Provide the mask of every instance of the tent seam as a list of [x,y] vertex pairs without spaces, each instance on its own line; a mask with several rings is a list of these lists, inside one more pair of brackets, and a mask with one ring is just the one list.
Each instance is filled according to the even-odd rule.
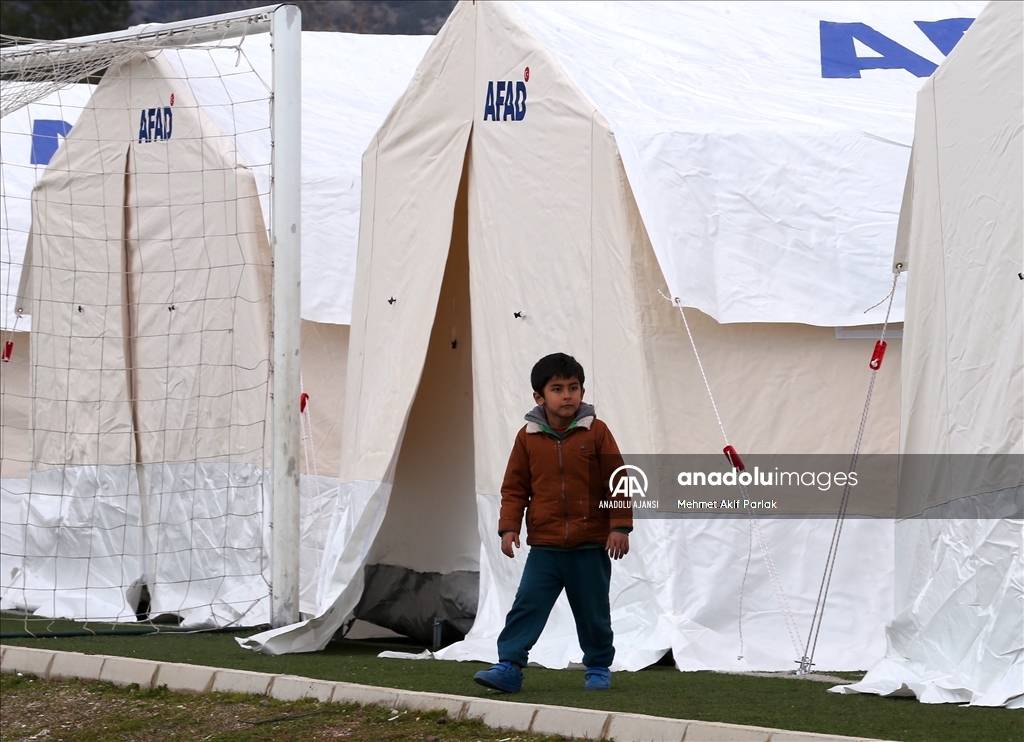
[[[370,231],[368,265],[369,274],[367,278],[367,302],[368,306],[373,284],[372,279],[374,262],[373,257],[375,242],[375,209],[378,192],[378,178],[377,176],[380,138],[379,131],[374,135],[373,144],[374,148],[373,153],[374,181],[373,198],[371,202]],[[362,398],[363,383],[365,376],[365,367],[366,355],[364,351],[360,358],[359,381],[359,388],[357,392],[357,400]],[[359,440],[358,431],[361,419],[357,405],[353,433],[353,440]],[[369,317],[369,306],[364,314],[362,332],[365,343]],[[358,270],[358,255],[357,257],[357,272]]]
[[594,254],[595,250],[594,243],[594,185],[595,181],[594,174],[595,161],[594,120],[597,112],[595,107],[591,112],[591,117],[590,174],[589,203],[589,221],[590,233],[589,237],[590,257],[590,333],[594,384],[595,388],[591,398],[594,403],[598,401],[597,395],[600,385],[596,383],[598,377],[596,368],[598,355],[596,346],[597,338],[594,319],[595,308],[594,295]]
[[[946,262],[946,249],[944,229],[944,219],[942,206],[941,165],[939,155],[939,149],[937,119],[937,90],[934,76],[928,80],[931,87],[933,142],[935,154],[935,173],[939,234],[939,250],[942,269],[942,280],[941,284],[943,309],[943,342],[944,358],[948,365],[949,353],[949,338],[948,329],[949,325],[947,291],[948,272]],[[945,417],[947,442],[945,455],[950,456],[948,441],[950,419],[949,400],[950,395],[948,366],[943,375],[943,401]]]

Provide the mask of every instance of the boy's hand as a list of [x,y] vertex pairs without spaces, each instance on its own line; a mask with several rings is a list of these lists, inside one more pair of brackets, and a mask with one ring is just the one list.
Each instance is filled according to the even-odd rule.
[[510,558],[514,558],[513,543],[517,549],[520,548],[520,543],[519,534],[512,531],[508,531],[502,536],[501,549],[506,556]]
[[609,555],[612,559],[617,560],[629,553],[629,541],[628,534],[614,531],[610,533],[606,545],[606,549]]

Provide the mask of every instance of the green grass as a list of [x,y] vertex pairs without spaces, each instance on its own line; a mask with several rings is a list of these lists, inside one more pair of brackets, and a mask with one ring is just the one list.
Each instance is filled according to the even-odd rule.
[[[964,708],[954,705],[926,705],[909,698],[883,698],[862,695],[842,696],[826,692],[830,684],[803,680],[755,677],[710,672],[679,672],[662,664],[637,673],[615,673],[611,691],[597,694],[582,691],[582,672],[528,668],[523,692],[512,697],[493,694],[472,682],[472,676],[483,664],[434,661],[379,660],[376,655],[385,646],[369,642],[333,642],[322,652],[271,657],[240,649],[231,634],[149,635],[5,639],[7,644],[132,657],[285,674],[405,689],[502,698],[511,702],[541,703],[843,735],[931,742],[938,740],[978,741],[1019,740],[1024,738],[1024,714],[1001,708]],[[19,618],[0,621],[0,632],[16,631],[23,621]],[[53,625],[58,630],[66,628],[63,623]]]

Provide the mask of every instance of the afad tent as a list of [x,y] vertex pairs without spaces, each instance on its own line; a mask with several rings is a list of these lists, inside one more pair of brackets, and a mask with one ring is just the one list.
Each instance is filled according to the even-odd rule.
[[[24,523],[24,567],[15,580],[17,597],[46,615],[119,618],[136,614],[124,582],[145,579],[151,588],[154,612],[234,621],[256,607],[263,578],[263,520],[252,516],[264,509],[261,481],[269,373],[269,247],[254,179],[229,138],[218,131],[162,58],[139,56],[113,70],[101,83],[33,190],[32,226],[19,300],[32,320],[31,467],[24,492],[11,494]],[[172,100],[176,104],[163,106],[158,146],[139,137],[138,114]],[[217,548],[230,532],[232,549]]]
[[[99,88],[76,84],[3,118],[3,330],[15,349],[2,377],[2,607],[75,618],[133,619],[136,599],[125,595],[125,587],[146,577],[155,612],[177,614],[192,626],[267,621],[266,536],[259,525],[266,506],[258,489],[185,473],[197,459],[222,464],[239,458],[238,439],[226,455],[231,429],[245,419],[252,429],[268,415],[264,389],[245,373],[265,373],[267,297],[236,296],[244,310],[224,314],[228,285],[208,280],[219,271],[231,282],[239,264],[259,268],[267,258],[262,237],[268,180],[270,37],[249,36],[238,49],[177,50],[109,70]],[[309,396],[303,466],[302,611],[314,613],[317,574],[329,516],[337,495],[344,380],[359,215],[361,154],[414,71],[431,38],[305,32],[303,42],[303,385]],[[154,144],[138,142],[138,109],[168,103],[175,92],[173,135]],[[14,311],[30,225],[37,235],[23,286],[37,290],[19,318]],[[141,510],[136,474],[150,467],[162,474],[149,488],[155,504]],[[144,561],[154,552],[175,554],[177,575],[165,576]],[[205,491],[246,493],[242,503],[194,496]],[[217,395],[235,405],[223,418],[205,408]],[[151,370],[152,381],[132,378],[127,355]],[[159,358],[128,340],[143,335],[154,345],[167,344]],[[246,215],[228,213],[238,191],[248,195]],[[242,457],[248,466],[263,448],[262,432]],[[59,323],[58,317],[72,317],[79,324],[90,316],[98,318],[86,328]],[[80,417],[63,418],[64,403],[77,400]],[[223,363],[251,369],[228,380]],[[135,231],[143,212],[139,233],[116,228],[120,213]],[[90,340],[97,332],[117,347],[101,348]],[[148,408],[127,402],[132,393],[146,395]],[[202,575],[208,588],[190,584],[183,574]],[[110,410],[92,407],[90,400],[109,397]],[[172,446],[161,431],[177,429],[180,434]],[[165,149],[169,159],[153,162],[145,157]],[[197,366],[198,337],[209,341]],[[217,431],[210,442],[195,433],[204,428]],[[101,172],[108,189],[93,189]],[[209,355],[214,345],[232,357]],[[76,234],[73,245],[55,235]],[[246,513],[244,528],[232,518]],[[194,136],[201,130],[212,149]]]
[[[726,429],[741,452],[835,454],[852,451],[868,383],[871,340],[837,340],[835,327],[880,322],[886,306],[865,313],[892,285],[891,251],[912,131],[914,91],[965,29],[978,5],[577,4],[461,2],[364,155],[362,215],[348,370],[339,511],[333,519],[318,590],[321,616],[248,639],[243,645],[269,654],[322,648],[352,612],[398,628],[443,619],[476,620],[468,637],[437,655],[449,659],[495,660],[494,641],[514,594],[524,557],[508,560],[499,553],[496,527],[501,479],[511,443],[532,400],[527,380],[534,360],[557,349],[575,354],[587,371],[587,396],[629,454],[720,452],[724,443],[676,303],[690,307],[688,318]],[[760,522],[793,619],[787,633],[785,615],[745,518],[638,521],[631,554],[614,570],[612,594],[618,669],[639,669],[671,649],[679,668],[791,669],[802,653],[835,521],[807,518]],[[818,650],[819,667],[856,668],[883,652],[883,626],[892,614],[892,520],[863,518],[846,522]],[[896,453],[898,435],[898,342],[877,382],[863,452]],[[531,658],[545,666],[564,667],[581,657],[567,604],[560,602]],[[479,569],[479,598],[469,587]],[[410,584],[432,587],[410,597]],[[899,298],[892,319],[903,320]]]
[[896,573],[895,618],[887,627],[887,655],[850,692],[917,696],[922,702],[1024,707],[1024,636],[1022,536],[1024,517],[1024,322],[1021,297],[1021,246],[1024,241],[1024,41],[1022,7],[1019,3],[993,3],[983,11],[957,47],[919,93],[915,134],[896,260],[909,279],[903,354],[900,451],[907,455],[900,487],[900,519],[896,525]]

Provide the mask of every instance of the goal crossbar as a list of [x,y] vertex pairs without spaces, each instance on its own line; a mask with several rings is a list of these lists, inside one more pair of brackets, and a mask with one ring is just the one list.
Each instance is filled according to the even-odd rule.
[[53,41],[42,41],[2,35],[5,46],[0,49],[0,73],[7,75],[14,72],[38,68],[50,71],[65,58],[78,58],[92,54],[94,49],[105,46],[113,48],[127,46],[136,52],[139,48],[156,49],[215,42],[270,31],[273,13],[285,4],[276,4],[253,9],[164,24],[146,24],[125,30]]
[[208,44],[220,44],[228,40],[272,31],[274,12],[289,4],[279,4],[248,10],[165,24],[147,24],[125,30],[53,41],[43,41],[0,35],[0,78],[3,82],[3,100],[0,104],[0,115],[5,116],[65,84],[93,76],[136,53]]

